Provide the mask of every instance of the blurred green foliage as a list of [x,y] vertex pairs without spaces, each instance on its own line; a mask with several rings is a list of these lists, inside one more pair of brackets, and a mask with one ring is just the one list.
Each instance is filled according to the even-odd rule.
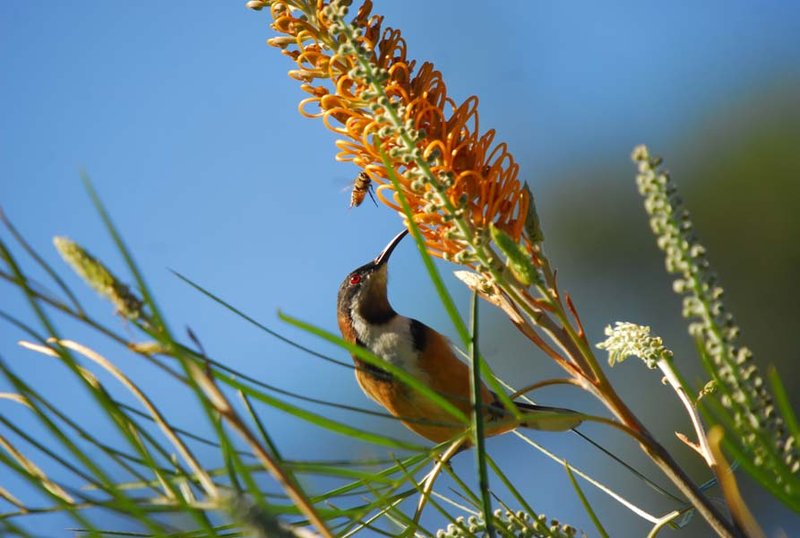
[[[720,108],[686,129],[687,136],[676,147],[678,152],[663,155],[692,215],[695,228],[709,252],[709,258],[727,292],[726,301],[742,327],[742,342],[752,348],[761,367],[774,364],[783,375],[789,395],[800,391],[800,376],[791,374],[799,354],[791,336],[796,329],[800,292],[797,279],[800,274],[800,80],[754,94]],[[615,155],[612,163],[600,162],[571,172],[549,199],[550,207],[545,218],[551,246],[560,251],[554,257],[566,273],[587,272],[590,280],[605,280],[606,293],[639,302],[642,310],[649,306],[664,310],[651,316],[672,322],[671,331],[685,331],[677,298],[672,295],[661,257],[647,228],[647,222],[633,183],[633,171],[628,162]],[[569,280],[574,295],[579,296],[574,288],[583,275]],[[582,281],[580,290],[590,285]],[[609,323],[609,318],[596,323]]]
[[[771,365],[777,368],[795,410],[800,409],[800,378],[796,364],[800,354],[792,339],[798,323],[800,255],[800,80],[780,81],[711,110],[681,131],[682,139],[668,144],[654,143],[653,149],[664,157],[692,218],[701,241],[708,249],[708,258],[726,291],[725,301],[742,328],[741,343],[751,348],[762,373]],[[612,154],[590,163],[584,161],[539,194],[540,210],[548,239],[546,246],[559,267],[561,284],[578,303],[588,331],[599,339],[604,325],[621,319],[652,325],[675,352],[676,361],[690,382],[701,388],[706,378],[682,317],[680,298],[672,292],[671,278],[665,273],[663,258],[648,227],[647,219],[633,180],[635,172],[623,155]],[[639,397],[643,419],[662,418],[657,434],[667,441],[675,430],[683,428],[683,418],[652,404],[652,398],[669,398],[666,394],[656,396],[655,386],[630,383],[629,397]],[[776,506],[759,487],[742,478],[746,496],[764,523],[786,509]],[[683,461],[697,472],[701,471],[689,454]],[[632,380],[635,373],[622,370],[614,374]]]

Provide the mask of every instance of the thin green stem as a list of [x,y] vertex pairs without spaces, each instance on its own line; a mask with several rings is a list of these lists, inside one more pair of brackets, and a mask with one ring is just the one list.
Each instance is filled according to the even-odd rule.
[[481,381],[480,370],[481,357],[478,352],[478,298],[477,293],[473,292],[471,314],[472,323],[471,330],[472,334],[469,349],[471,357],[470,370],[471,380],[472,420],[473,442],[475,446],[475,458],[478,474],[478,480],[486,526],[486,531],[490,538],[494,538],[495,531],[492,519],[492,508],[486,460],[486,452],[484,432],[484,412],[482,398],[483,385]]
[[604,538],[609,538],[609,535],[600,521],[597,515],[584,493],[575,477],[569,464],[565,461],[564,466],[570,481],[574,489],[586,511],[596,528],[600,536]]

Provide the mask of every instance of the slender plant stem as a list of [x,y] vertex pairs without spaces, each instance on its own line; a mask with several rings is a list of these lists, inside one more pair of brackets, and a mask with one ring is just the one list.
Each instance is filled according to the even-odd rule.
[[470,346],[471,361],[470,365],[472,409],[472,422],[473,438],[475,445],[475,460],[478,472],[479,486],[486,527],[486,531],[490,538],[495,538],[495,530],[492,519],[491,500],[486,460],[486,452],[484,432],[484,416],[483,412],[481,372],[480,364],[481,358],[478,351],[478,295],[473,291],[471,303],[472,332]]
[[698,439],[700,453],[715,476],[718,474],[718,464],[710,448],[701,419],[698,412],[676,372],[669,360],[663,359],[658,361],[657,365],[664,375],[667,381],[675,392],[687,411]]

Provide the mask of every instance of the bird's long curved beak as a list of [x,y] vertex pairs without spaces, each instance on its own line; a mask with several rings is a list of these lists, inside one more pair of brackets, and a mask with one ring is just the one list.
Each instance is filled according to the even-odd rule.
[[396,235],[387,245],[379,255],[375,258],[373,263],[377,266],[382,265],[387,262],[393,251],[403,238],[407,235],[408,231],[409,230],[405,229]]

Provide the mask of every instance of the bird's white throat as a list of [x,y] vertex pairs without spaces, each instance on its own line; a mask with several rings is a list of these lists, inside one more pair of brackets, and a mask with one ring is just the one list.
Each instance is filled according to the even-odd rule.
[[384,324],[370,324],[356,312],[352,310],[351,317],[355,332],[360,342],[374,354],[420,379],[424,379],[424,374],[419,367],[418,351],[415,347],[411,329],[411,319],[397,314]]

